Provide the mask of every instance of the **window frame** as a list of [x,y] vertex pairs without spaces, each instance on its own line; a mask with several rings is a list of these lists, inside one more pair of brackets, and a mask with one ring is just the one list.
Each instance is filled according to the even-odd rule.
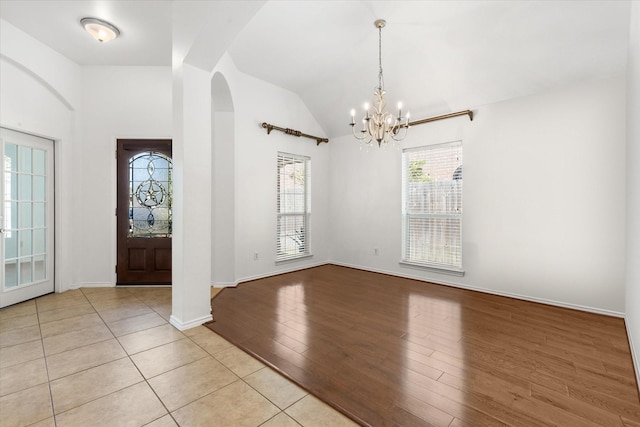
[[[311,222],[311,157],[297,154],[282,152],[277,152],[276,181],[276,218],[275,263],[277,264],[295,261],[312,256],[311,249],[310,220]],[[285,194],[285,191],[281,190],[281,176],[285,174],[281,173],[282,162],[289,162],[303,164],[304,181],[302,198],[303,202],[301,207],[294,201],[294,210],[286,209],[282,211],[282,200],[281,196]],[[282,250],[282,240],[290,239],[296,242],[297,239],[291,236],[291,230],[282,232],[281,226],[283,218],[295,218],[297,217],[302,218],[302,234],[297,237],[302,243],[293,243],[298,246],[298,251],[292,254]],[[290,250],[292,246],[287,246]],[[298,233],[295,229],[293,232]]]
[[[454,179],[454,177],[463,175],[456,169],[463,165],[463,145],[461,140],[453,141],[404,149],[401,156],[402,184],[402,209],[401,213],[402,227],[402,244],[400,265],[407,267],[420,269],[452,275],[464,276],[463,261],[463,188],[462,179]],[[433,205],[429,205],[426,210],[432,211],[412,212],[409,206],[410,176],[409,172],[411,159],[408,157],[413,153],[424,153],[440,149],[453,149],[460,149],[459,155],[460,159],[459,165],[452,174],[450,181],[459,187],[455,206],[459,212],[433,212]],[[458,221],[458,232],[454,235],[458,242],[458,250],[454,256],[455,262],[434,262],[412,256],[410,247],[412,234],[412,228],[411,224],[413,219],[433,219],[437,220],[448,219],[454,219]],[[447,241],[450,245],[452,239],[450,235]],[[452,230],[447,224],[447,231]],[[448,181],[438,181],[444,183]],[[429,250],[428,246],[424,250]]]

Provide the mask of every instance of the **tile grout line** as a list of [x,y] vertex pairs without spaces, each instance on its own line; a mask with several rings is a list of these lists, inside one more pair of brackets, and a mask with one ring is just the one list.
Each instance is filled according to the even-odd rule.
[[[137,382],[128,386],[88,401],[68,409],[58,414],[55,413],[55,406],[53,412],[54,422],[57,427],[57,415],[63,414],[72,410],[116,393],[121,391],[127,388],[141,383],[146,380],[127,352],[123,347],[111,329],[100,314],[93,303],[82,290],[80,287],[80,291],[84,297],[91,306],[95,313],[100,319],[103,324],[109,331],[113,338],[118,344],[123,351],[125,355],[124,357],[100,364],[65,376],[60,378],[65,378],[69,376],[88,371],[97,367],[106,365],[106,364],[121,360],[128,358],[129,360],[140,374],[142,381]],[[96,343],[92,343],[84,346],[77,347],[71,350],[79,348],[87,347]],[[51,381],[49,381],[49,388],[51,393]],[[108,340],[97,341],[97,343],[104,342]],[[53,397],[51,394],[52,406],[53,406]],[[150,422],[156,421],[154,420]]]
[[[212,353],[209,352],[192,339],[190,335],[186,337],[190,339],[189,340],[204,351],[233,374],[241,381],[246,385],[259,394],[272,404],[279,409],[279,412],[269,419],[269,420],[284,411],[273,402],[252,386],[243,379],[245,378],[240,376],[234,372],[228,367]],[[269,367],[263,364],[264,366],[257,370],[246,375],[245,377],[253,374],[263,369],[267,368]],[[223,388],[227,386],[224,386],[217,390],[215,390],[208,394],[197,399],[198,400]],[[227,349],[221,350],[216,353],[221,353]],[[189,405],[187,404],[182,407]],[[261,426],[264,422],[260,424]],[[235,346],[233,346],[233,347],[238,348]],[[190,402],[189,404],[194,403]],[[238,381],[236,380],[234,383]],[[267,422],[268,420],[264,421]]]
[[[191,336],[187,336],[193,343],[203,350],[235,375],[245,384],[264,398],[279,410],[275,415],[262,423],[258,427],[262,425],[277,416],[281,413],[293,420],[298,425],[303,426],[297,420],[285,412],[287,410],[311,394],[305,391],[305,395],[295,401],[285,408],[281,408],[274,402],[246,381],[245,378],[263,369],[267,369],[291,383],[297,385],[258,359],[251,355],[232,343],[230,348],[236,348],[248,356],[260,362],[263,366],[263,367],[242,377],[238,375],[230,369],[220,360],[214,354],[209,352],[192,339]],[[228,342],[225,338],[221,336],[214,331],[208,329],[207,333],[212,333]],[[227,349],[218,351],[216,354],[224,351]],[[209,393],[210,394],[216,391]],[[187,406],[188,404],[183,406]]]
[[49,373],[49,367],[45,350],[41,324],[40,321],[40,313],[38,309],[37,298],[34,302],[38,324],[39,331],[40,335],[40,339],[47,378],[47,385],[49,392],[50,403],[51,411],[51,415],[53,419],[54,426],[57,426],[57,422],[55,414],[55,409],[52,390],[51,387],[51,381]]
[[[189,402],[175,409],[173,412],[169,411],[149,383],[149,387],[151,388],[175,422],[179,425],[172,414],[175,412],[226,387],[239,381],[243,382],[246,385],[259,394],[278,409],[278,412],[272,417],[260,424],[261,425],[283,412],[287,416],[284,409],[281,408],[244,380],[244,378],[235,373],[220,360],[216,357],[215,353],[211,353],[201,346],[188,335],[183,334],[193,344],[205,352],[207,356],[204,357],[183,365],[179,366],[157,375],[151,378],[156,377],[180,368],[194,363],[207,357],[211,357],[223,366],[236,377],[236,380],[231,383],[212,391]],[[246,375],[248,376],[262,369],[271,369],[266,365],[261,368]],[[288,408],[299,401],[306,396],[306,395],[287,407]],[[296,424],[300,425],[297,420],[291,418]],[[221,353],[227,349],[218,351],[217,353]],[[148,384],[148,379],[143,375]],[[161,346],[153,347],[154,349]],[[236,347],[234,346],[229,348]]]
[[[277,408],[279,409],[279,412],[272,417],[260,424],[258,427],[263,425],[280,414],[283,414],[288,417],[292,419],[298,425],[303,426],[297,420],[285,412],[285,411],[293,406],[309,395],[307,391],[303,396],[292,403],[285,408],[284,409],[280,408],[277,404],[270,399],[261,392],[245,381],[244,378],[241,378],[242,381],[263,397]],[[248,376],[253,374],[263,369],[268,369],[279,375],[278,373],[268,366],[265,366],[259,370],[247,375]]]
[[[111,329],[108,324],[100,314],[91,300],[83,293],[81,288],[82,294],[87,300],[104,325],[109,331],[111,333],[112,337],[118,344],[125,354],[125,356],[121,358],[116,359],[113,361],[121,360],[127,358],[138,372],[143,380],[136,383],[112,392],[105,395],[89,401],[82,404],[69,409],[61,413],[61,414],[69,411],[92,402],[96,401],[105,397],[112,395],[125,389],[144,382],[154,394],[162,406],[165,408],[166,414],[149,422],[143,425],[147,425],[154,422],[167,415],[169,415],[176,424],[179,425],[173,416],[164,403],[159,397],[153,388],[152,388],[147,379],[142,373],[138,367],[133,360],[131,356],[122,345]],[[153,308],[149,307],[144,301],[142,301],[135,295],[129,291],[129,294],[139,302],[147,306],[154,312]],[[57,427],[57,421],[55,411],[54,412],[54,422]],[[92,367],[78,372],[85,372],[96,367]],[[109,362],[105,362],[97,366],[101,366],[114,361]],[[49,387],[51,391],[50,382],[49,381]],[[129,334],[125,334],[124,336]]]
[[[112,392],[108,394],[97,398],[73,407],[68,409],[64,411],[57,415],[55,411],[55,406],[53,403],[53,395],[51,394],[51,396],[53,411],[53,417],[55,426],[57,426],[57,416],[65,413],[81,406],[97,400],[108,395],[113,394]],[[95,307],[92,302],[83,291],[80,287],[80,292],[90,305],[95,313],[100,319],[103,324],[108,328],[113,337],[113,334],[104,321],[104,320]],[[77,374],[79,372],[85,372],[89,370],[95,368],[88,368],[65,376],[60,378],[65,378],[69,376]],[[77,347],[71,350],[78,348],[86,347],[90,345],[97,344],[92,342],[92,344],[88,344],[84,346]],[[111,362],[108,362],[98,365],[99,367]],[[49,381],[49,388],[51,393],[51,385],[51,381]],[[116,359],[117,360],[121,360],[124,358]],[[98,342],[103,342],[107,340],[105,340]],[[55,354],[61,354],[62,352]],[[121,344],[118,342],[119,346]],[[46,354],[45,359],[46,361]],[[43,350],[44,352],[44,347]],[[125,353],[126,355],[126,350]]]
[[[301,425],[298,421],[287,414],[285,410],[296,404],[309,395],[306,394],[293,402],[283,409],[265,395],[248,383],[245,378],[263,369],[268,369],[273,371],[269,366],[262,364],[262,367],[242,377],[231,369],[221,360],[215,355],[221,353],[228,349],[220,350],[214,353],[208,351],[201,345],[190,335],[184,334],[181,330],[182,337],[179,341],[186,338],[206,355],[203,357],[154,376],[147,379],[133,359],[133,355],[169,344],[175,341],[158,345],[130,355],[122,345],[112,329],[99,312],[94,304],[98,299],[94,301],[81,289],[78,289],[85,300],[90,306],[93,313],[97,315],[101,323],[109,330],[111,337],[105,340],[79,346],[65,351],[71,351],[83,348],[113,339],[117,342],[120,349],[124,352],[124,356],[102,363],[98,365],[65,375],[52,381],[49,370],[49,356],[54,356],[65,352],[56,353],[52,355],[47,355],[45,351],[44,340],[40,315],[38,308],[37,300],[34,301],[35,313],[38,324],[39,338],[46,370],[46,377],[49,394],[51,413],[53,424],[57,426],[57,415],[63,414],[87,404],[119,392],[136,384],[140,384],[144,381],[151,390],[167,413],[143,425],[152,423],[168,415],[169,415],[174,422],[179,425],[173,414],[158,395],[149,382],[151,379],[170,371],[189,365],[205,358],[210,357],[223,366],[237,378],[230,383],[195,399],[176,409],[176,411],[218,391],[238,381],[239,380],[271,404],[278,410],[273,416],[258,425],[263,425],[281,414],[289,418],[297,424],[295,425]],[[142,379],[136,383],[96,398],[65,410],[59,414],[55,414],[55,406],[51,384],[56,380],[87,371],[96,367],[126,358],[131,362]],[[137,302],[147,307],[154,313],[161,317],[165,323],[159,326],[170,324],[155,308],[150,306],[143,297],[129,291],[130,297]],[[158,326],[153,326],[140,330],[142,331],[150,329]],[[65,320],[70,318],[64,318],[45,323],[50,323],[59,320]],[[136,317],[135,315],[120,320],[124,320]],[[140,331],[136,331],[121,336],[124,336],[135,333]],[[239,348],[236,346],[232,345],[228,348]],[[36,421],[37,424],[45,419]],[[56,310],[54,308],[46,311]],[[72,316],[71,318],[79,316]]]
[[[156,421],[168,415],[170,416],[174,423],[179,426],[178,422],[173,416],[173,415],[167,406],[158,395],[153,387],[149,384],[149,380],[142,372],[129,353],[122,345],[119,339],[115,335],[109,325],[100,314],[88,297],[89,302],[102,321],[118,344],[128,359],[138,372],[142,378],[142,381],[133,385],[139,384],[143,382],[147,385],[153,394],[160,403],[164,409],[167,413],[143,425],[147,425]],[[139,302],[145,305],[155,313],[158,314],[153,308],[149,306],[146,302],[142,301],[135,295],[130,291],[128,291],[130,295],[134,298]],[[126,334],[121,336],[131,335],[130,334]],[[143,329],[143,330],[152,329],[152,328]],[[135,315],[131,317],[136,317]],[[136,331],[137,333],[141,331]],[[120,391],[125,389],[121,389]],[[85,297],[86,299],[86,294]],[[155,348],[157,347],[152,347]],[[139,353],[134,353],[137,354]],[[114,393],[109,393],[112,394]]]
[[[114,337],[129,359],[141,376],[146,384],[156,397],[165,410],[166,414],[143,425],[147,425],[156,421],[162,418],[167,415],[169,415],[176,425],[180,426],[173,414],[167,407],[163,400],[159,397],[156,391],[149,382],[150,379],[163,374],[167,373],[184,366],[187,366],[200,360],[204,358],[204,357],[183,365],[174,368],[150,378],[146,378],[146,377],[140,370],[140,369],[132,358],[133,355],[137,354],[160,347],[169,343],[162,344],[157,346],[146,349],[137,353],[131,354],[123,347],[118,338],[114,333]],[[128,292],[141,303],[145,305],[155,313],[161,317],[166,323],[164,324],[170,324],[153,307],[149,306],[146,302],[142,300],[136,295],[130,291]],[[204,351],[208,356],[215,357],[209,353],[192,340],[190,337],[184,334],[180,331],[182,335]],[[110,331],[113,335],[113,332],[107,323],[101,318],[106,326]],[[129,335],[140,331],[136,331],[129,334],[125,334],[121,336]],[[142,330],[141,331],[151,329],[154,327],[150,327]],[[182,407],[184,407],[194,402],[189,402]],[[195,400],[199,399],[205,396],[203,396]],[[177,410],[181,408],[177,408]]]
[[[42,324],[40,320],[40,312],[38,309],[37,299],[35,299],[34,304],[35,312],[39,334],[40,335],[39,339],[42,350],[42,358],[45,366],[47,386],[49,391],[50,406],[51,412],[51,417],[56,427],[57,425],[57,415],[55,411],[55,405],[51,385],[52,381],[49,372],[49,367],[48,358],[45,350],[43,333],[42,332]],[[109,338],[115,340],[123,351],[126,356],[103,363],[97,366],[102,366],[108,363],[126,358],[128,358],[133,365],[140,374],[142,380],[132,385],[143,383],[142,382],[144,381],[154,393],[167,412],[176,423],[177,423],[162,401],[157,395],[137,366],[127,351],[123,347],[109,326],[100,314],[91,300],[81,291],[82,295],[90,305],[93,311],[100,319],[103,325],[110,331],[112,338]],[[82,404],[66,410],[60,413],[61,414],[102,398],[111,395],[129,387],[133,385],[120,389],[83,403]],[[150,308],[154,312],[159,314],[136,296],[132,294],[131,296],[141,303]],[[96,367],[91,367],[60,378],[62,378],[92,369]],[[70,350],[74,350],[80,348],[87,347],[97,343],[91,343]],[[41,420],[36,420],[35,423],[41,422],[48,418],[48,417]],[[149,421],[154,422],[155,420]],[[107,340],[97,342],[102,342]]]

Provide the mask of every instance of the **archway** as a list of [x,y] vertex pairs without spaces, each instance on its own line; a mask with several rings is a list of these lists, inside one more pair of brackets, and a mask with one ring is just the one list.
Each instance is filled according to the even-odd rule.
[[211,208],[212,216],[212,268],[211,277],[213,286],[220,287],[232,286],[236,285],[235,268],[235,176],[234,163],[235,157],[234,108],[230,90],[226,80],[220,72],[216,72],[213,77],[211,87],[212,117],[211,121],[212,127],[211,133],[212,137],[212,204]]

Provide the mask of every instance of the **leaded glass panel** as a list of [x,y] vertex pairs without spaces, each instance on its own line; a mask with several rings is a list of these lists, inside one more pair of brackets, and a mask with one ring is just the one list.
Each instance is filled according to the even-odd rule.
[[129,162],[129,180],[130,184],[129,207],[129,237],[170,237],[172,232],[172,161],[170,157],[157,152],[145,152],[132,157]]

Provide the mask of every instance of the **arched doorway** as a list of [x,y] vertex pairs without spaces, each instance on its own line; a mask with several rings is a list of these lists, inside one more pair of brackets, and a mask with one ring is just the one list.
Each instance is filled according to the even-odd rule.
[[212,284],[217,287],[232,286],[236,284],[235,269],[235,174],[234,166],[235,156],[234,108],[230,90],[226,80],[221,73],[217,72],[213,75],[211,87],[212,113],[212,208],[212,270],[211,274]]

